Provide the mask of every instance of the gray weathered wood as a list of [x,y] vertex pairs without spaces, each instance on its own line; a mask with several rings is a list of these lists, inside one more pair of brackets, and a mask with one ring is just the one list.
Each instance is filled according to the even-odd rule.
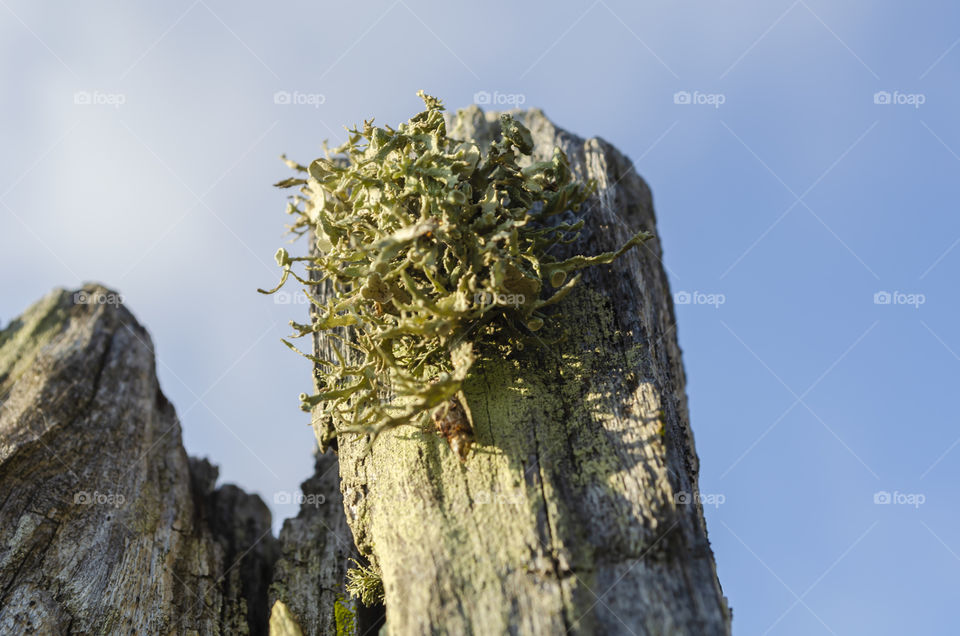
[[217,470],[206,461],[187,460],[175,411],[159,389],[150,337],[110,289],[89,285],[79,294],[58,290],[47,296],[0,332],[0,633],[254,634],[267,632],[267,590],[277,547],[270,533],[270,513],[261,500],[229,485],[215,490]]
[[[556,345],[530,345],[510,357],[482,356],[464,390],[479,444],[465,463],[460,463],[440,437],[405,427],[384,435],[365,456],[365,439],[343,436],[338,443],[345,511],[360,551],[381,569],[386,593],[387,628],[390,634],[557,634],[566,632],[608,634],[728,634],[731,618],[718,581],[700,504],[696,503],[698,461],[689,424],[680,351],[677,345],[672,301],[662,265],[660,243],[656,238],[612,265],[589,269],[577,291],[559,307],[568,338]],[[554,145],[562,147],[579,177],[596,179],[601,189],[587,210],[587,231],[574,249],[587,255],[615,249],[640,229],[656,232],[650,191],[625,157],[602,139],[584,140],[556,127],[537,109],[517,115],[532,131],[540,161],[548,159]],[[451,136],[477,139],[483,146],[498,133],[497,115],[471,107],[449,122]],[[330,441],[323,424],[314,419],[318,440]],[[316,344],[323,354],[326,344],[321,337]]]
[[270,591],[270,603],[272,607],[278,600],[283,603],[289,616],[288,622],[294,622],[305,636],[352,632],[349,627],[361,628],[364,622],[363,610],[358,614],[357,601],[346,593],[344,586],[346,572],[352,560],[358,557],[351,533],[344,516],[337,459],[332,451],[317,455],[314,475],[301,485],[302,500],[299,515],[284,522],[279,539],[281,554],[276,564],[273,584]]

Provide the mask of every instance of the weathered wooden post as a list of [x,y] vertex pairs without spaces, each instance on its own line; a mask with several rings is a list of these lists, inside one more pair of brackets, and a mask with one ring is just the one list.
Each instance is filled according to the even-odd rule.
[[[508,358],[484,357],[477,362],[463,388],[476,439],[473,453],[462,463],[441,437],[403,427],[384,432],[366,454],[367,436],[339,435],[338,448],[345,510],[360,552],[382,573],[389,634],[557,634],[562,633],[729,634],[731,616],[721,592],[697,494],[698,460],[690,427],[671,296],[661,260],[661,245],[656,237],[611,264],[590,268],[574,291],[557,307],[569,336],[560,343],[526,347]],[[650,192],[627,158],[602,139],[584,140],[555,126],[539,109],[514,114],[532,132],[536,160],[548,160],[555,145],[564,150],[577,177],[598,181],[597,195],[583,211],[587,226],[573,253],[594,254],[617,249],[639,230],[656,231]],[[448,119],[449,136],[474,140],[484,149],[499,135],[499,116],[471,107]],[[329,440],[326,419],[315,416],[318,439]],[[317,340],[317,355],[330,354],[322,333]]]

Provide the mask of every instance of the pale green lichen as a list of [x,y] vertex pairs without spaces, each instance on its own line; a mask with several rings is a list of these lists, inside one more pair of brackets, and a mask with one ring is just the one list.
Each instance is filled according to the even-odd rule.
[[[338,432],[378,433],[402,424],[421,424],[450,406],[476,360],[476,342],[508,339],[523,344],[551,318],[547,309],[565,297],[578,282],[580,268],[610,262],[651,235],[640,231],[615,252],[561,259],[548,253],[553,246],[575,241],[584,222],[557,222],[558,215],[581,207],[595,187],[574,180],[564,153],[556,147],[551,160],[520,167],[520,159],[533,153],[531,132],[509,115],[501,115],[502,136],[484,154],[475,143],[447,137],[441,101],[420,92],[427,109],[394,130],[366,122],[361,130],[351,130],[348,141],[306,167],[287,160],[302,175],[276,184],[281,187],[300,187],[286,208],[295,218],[290,231],[315,236],[315,249],[311,255],[294,257],[281,247],[275,256],[284,273],[277,290],[292,276],[305,285],[316,310],[311,324],[291,323],[299,336],[323,332],[332,352],[330,359],[308,355],[317,365],[318,393],[300,396],[304,410],[313,409]],[[315,298],[320,287],[332,292],[324,304]],[[292,267],[304,263],[308,274],[298,275]]]
[[358,599],[368,607],[384,603],[384,591],[382,577],[378,569],[372,565],[365,566],[354,560],[355,567],[348,570],[346,574],[346,590],[353,597]]

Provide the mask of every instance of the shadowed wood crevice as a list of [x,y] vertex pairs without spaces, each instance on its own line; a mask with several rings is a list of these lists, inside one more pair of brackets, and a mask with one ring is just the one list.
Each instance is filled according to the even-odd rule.
[[271,626],[277,625],[277,633],[283,633],[279,626],[294,624],[304,635],[353,634],[348,625],[353,625],[357,634],[376,633],[376,627],[382,620],[382,611],[366,609],[345,591],[346,572],[354,560],[360,559],[344,514],[337,457],[332,450],[316,455],[314,474],[301,485],[302,501],[298,515],[285,521],[279,537],[281,551],[270,590],[270,605],[274,608],[279,601],[285,608],[283,612],[275,611],[276,618],[271,620]]

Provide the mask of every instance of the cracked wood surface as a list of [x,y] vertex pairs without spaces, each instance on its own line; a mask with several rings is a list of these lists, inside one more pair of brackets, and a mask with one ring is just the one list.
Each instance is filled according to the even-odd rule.
[[151,338],[111,290],[89,285],[78,293],[56,290],[0,331],[0,633],[21,634],[99,633],[206,634],[267,633],[267,592],[276,547],[270,532],[270,513],[261,500],[229,485],[215,490],[217,469],[204,460],[187,460],[175,411],[159,389]]
[[[655,238],[611,265],[588,269],[578,289],[558,307],[566,339],[556,344],[531,344],[509,356],[482,356],[463,389],[478,441],[465,464],[457,460],[442,438],[407,427],[384,434],[367,456],[364,439],[349,435],[337,440],[346,515],[360,551],[382,570],[389,634],[728,634],[731,617],[720,588],[700,506],[696,499],[698,462],[690,427],[672,301],[661,261],[661,243]],[[598,180],[599,193],[583,211],[588,224],[574,250],[588,255],[616,249],[639,229],[656,232],[650,192],[627,158],[601,139],[584,140],[556,127],[537,109],[517,114],[534,135],[536,160],[547,160],[556,144],[566,152],[576,175]],[[476,139],[484,149],[500,130],[496,114],[470,107],[449,120],[451,136]],[[315,418],[317,439],[327,443],[329,431]],[[318,337],[314,345],[325,355],[327,342]]]
[[359,557],[344,515],[336,454],[329,450],[316,456],[314,474],[301,485],[302,496],[300,512],[296,517],[285,520],[279,537],[280,555],[275,567],[274,580],[270,589],[270,606],[275,609],[271,622],[271,632],[284,633],[282,625],[296,625],[295,631],[310,636],[330,634],[351,634],[350,623],[358,634],[366,634],[376,619],[345,591],[345,577],[352,560]]

